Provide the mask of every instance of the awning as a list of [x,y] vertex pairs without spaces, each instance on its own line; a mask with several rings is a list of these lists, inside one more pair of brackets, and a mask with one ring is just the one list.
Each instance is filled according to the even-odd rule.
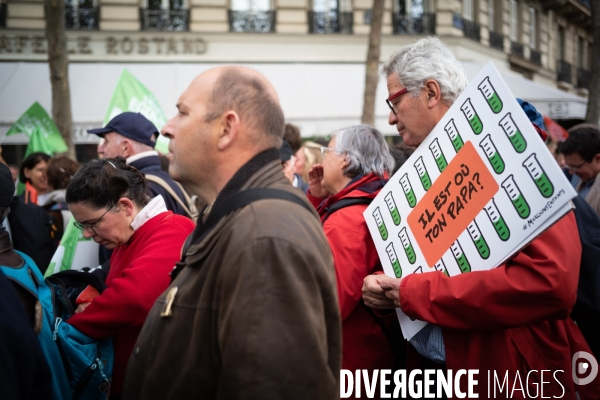
[[[326,135],[336,129],[360,123],[362,111],[365,65],[346,63],[333,64],[285,63],[247,64],[264,74],[273,84],[278,93],[287,121],[299,126],[304,137]],[[220,64],[162,63],[70,63],[69,72],[75,143],[94,143],[98,140],[96,136],[86,134],[85,129],[101,126],[115,86],[123,68],[127,69],[156,95],[167,117],[172,117],[176,112],[175,104],[179,96],[197,75]],[[47,63],[2,62],[0,69],[0,143],[27,143],[27,137],[23,135],[4,137],[7,130],[33,102],[37,101],[51,113],[51,88]],[[530,102],[542,113],[556,119],[585,117],[586,99],[524,79],[519,75],[509,72],[501,72],[515,96]],[[389,110],[384,102],[387,92],[385,81],[380,79],[376,107],[376,125],[386,135],[397,135],[395,129],[387,124]],[[468,76],[473,78],[482,66],[468,61],[464,63]]]
[[[522,75],[508,71],[501,71],[501,75],[514,95],[516,97],[531,103],[542,115],[546,115],[555,120],[568,119],[579,119],[584,120],[587,107],[587,99],[561,90],[534,82],[523,77]],[[473,78],[483,66],[472,62],[463,62],[466,71],[469,79]]]

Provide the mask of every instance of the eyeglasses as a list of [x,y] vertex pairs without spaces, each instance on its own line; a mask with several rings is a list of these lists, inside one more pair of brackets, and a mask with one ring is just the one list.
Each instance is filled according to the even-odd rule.
[[322,146],[320,149],[321,151],[322,158],[326,158],[325,157],[328,152],[336,151],[334,149],[327,147]]
[[564,166],[570,170],[576,171],[583,167],[584,165],[588,163],[588,161],[585,161],[578,166],[575,167],[566,165]]
[[391,101],[404,94],[408,92],[409,91],[406,87],[398,92],[394,94],[393,94],[386,99],[386,102],[392,112],[396,115],[396,111],[394,108],[394,106]]
[[94,236],[98,236],[94,228],[95,225],[100,222],[105,215],[109,212],[111,208],[110,208],[105,211],[105,212],[99,219],[92,223],[80,223],[74,220],[74,224],[79,230],[83,231],[87,230],[89,232],[93,233]]

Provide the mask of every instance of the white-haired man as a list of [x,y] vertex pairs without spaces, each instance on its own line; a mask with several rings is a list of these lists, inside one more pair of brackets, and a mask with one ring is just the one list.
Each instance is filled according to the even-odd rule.
[[[410,340],[411,353],[429,365],[450,370],[469,369],[479,370],[477,392],[484,398],[492,386],[494,372],[502,382],[507,375],[508,381],[503,396],[517,387],[517,396],[528,397],[533,388],[543,387],[544,395],[575,399],[577,391],[581,397],[600,393],[598,379],[586,386],[577,386],[571,376],[572,356],[579,351],[591,352],[579,330],[568,316],[576,300],[581,247],[574,214],[570,212],[506,263],[492,270],[473,272],[449,278],[442,273],[415,274],[399,279],[378,275],[367,276],[363,286],[363,299],[368,306],[378,309],[400,307],[406,315],[431,323]],[[383,67],[389,94],[387,101],[390,108],[389,123],[395,126],[407,145],[419,146],[444,115],[468,83],[462,67],[450,50],[438,38],[426,38],[401,49],[388,60]],[[464,378],[460,383],[463,393],[468,389]],[[491,375],[492,382],[488,382],[488,370]]]

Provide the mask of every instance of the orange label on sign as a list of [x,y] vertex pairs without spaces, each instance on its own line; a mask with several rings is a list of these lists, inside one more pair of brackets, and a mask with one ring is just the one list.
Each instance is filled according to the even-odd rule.
[[408,216],[407,222],[427,262],[428,266],[432,267],[462,233],[497,192],[499,188],[498,184],[473,146],[472,142],[467,141],[463,147]]

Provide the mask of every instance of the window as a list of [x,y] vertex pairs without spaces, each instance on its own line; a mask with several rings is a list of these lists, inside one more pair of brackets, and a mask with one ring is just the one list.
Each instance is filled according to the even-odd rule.
[[312,0],[312,11],[308,11],[309,27],[309,32],[314,33],[352,33],[353,17],[351,0]]
[[583,37],[579,37],[578,40],[578,68],[582,69],[586,69],[587,65],[586,57],[587,55],[587,45],[586,41]]
[[473,0],[463,0],[463,12],[462,14],[464,19],[468,21],[474,21],[474,17]]
[[84,30],[88,29],[93,30],[98,29],[98,8],[97,8],[94,0],[65,0],[65,24],[67,29],[80,30]]
[[229,13],[230,31],[235,32],[275,32],[275,13],[272,9],[271,0],[231,0],[231,9]]
[[565,44],[566,42],[565,31],[564,27],[560,26],[559,25],[558,32],[558,47],[559,59],[563,60],[566,58],[565,55]]
[[394,0],[394,10],[392,16],[392,20],[394,33],[405,34],[427,34],[431,35],[435,34],[435,15],[431,10],[430,1],[426,0]]
[[495,31],[495,1],[493,0],[488,0],[488,27],[489,31]]
[[185,0],[145,0],[146,8],[140,8],[140,18],[143,31],[144,30],[175,31],[183,31],[189,29],[189,12]]
[[510,3],[510,39],[514,42],[518,42],[519,17],[519,9],[517,0],[511,0]]
[[530,48],[534,50],[538,49],[537,48],[537,16],[536,9],[532,7],[529,8],[530,22]]

